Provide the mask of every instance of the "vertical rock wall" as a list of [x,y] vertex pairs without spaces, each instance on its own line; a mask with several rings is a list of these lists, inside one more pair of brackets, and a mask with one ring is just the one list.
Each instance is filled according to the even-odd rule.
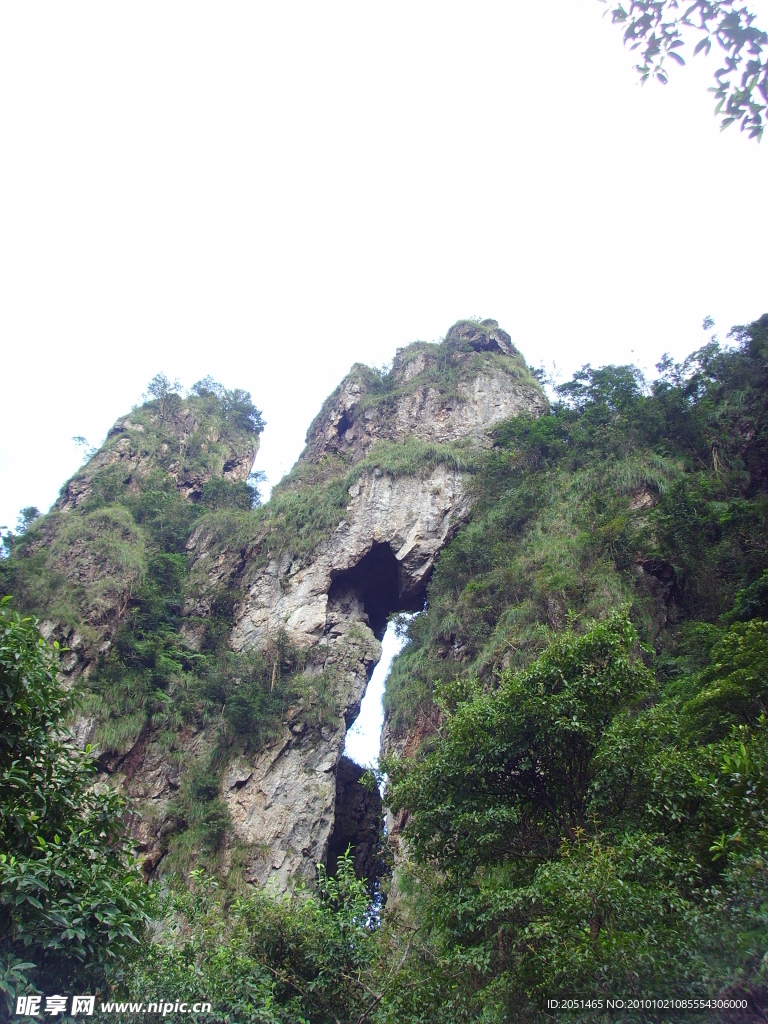
[[284,489],[301,490],[307,480],[318,481],[342,467],[358,467],[341,520],[309,556],[295,557],[290,549],[243,576],[248,588],[230,638],[234,649],[263,649],[282,631],[307,654],[306,676],[321,679],[333,710],[318,724],[308,706],[292,711],[279,740],[252,759],[237,759],[224,779],[223,793],[233,822],[233,837],[249,846],[247,878],[286,887],[292,878],[313,878],[317,862],[326,860],[334,829],[341,761],[347,729],[355,719],[379,651],[388,614],[422,608],[436,556],[472,511],[470,475],[441,453],[411,471],[374,464],[377,443],[406,446],[419,442],[429,458],[432,445],[464,445],[464,453],[488,446],[490,427],[516,414],[538,415],[547,407],[545,398],[506,335],[493,320],[482,325],[458,324],[441,346],[416,345],[399,352],[387,380],[362,367],[356,367],[326,403],[309,430],[306,449]]

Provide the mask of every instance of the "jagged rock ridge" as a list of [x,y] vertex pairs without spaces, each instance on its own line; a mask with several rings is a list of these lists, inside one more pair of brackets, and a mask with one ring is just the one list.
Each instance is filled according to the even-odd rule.
[[442,345],[416,343],[398,351],[386,377],[359,363],[332,394],[309,428],[306,447],[298,463],[322,466],[326,460],[338,458],[352,464],[364,458],[378,441],[387,440],[401,443],[408,438],[437,443],[454,442],[465,437],[482,443],[493,423],[523,413],[540,414],[546,407],[546,399],[529,374],[524,361],[505,332],[491,319],[479,324],[464,320],[453,326]]

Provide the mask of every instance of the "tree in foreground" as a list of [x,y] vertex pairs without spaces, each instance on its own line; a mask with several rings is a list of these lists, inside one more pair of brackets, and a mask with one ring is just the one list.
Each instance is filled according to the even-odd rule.
[[463,968],[465,1011],[488,1020],[540,1020],[547,998],[580,994],[596,1002],[573,1010],[571,1020],[595,1020],[598,1000],[660,992],[681,999],[742,995],[764,984],[768,898],[768,834],[765,817],[766,738],[765,625],[736,626],[710,670],[667,693],[645,663],[651,660],[626,614],[617,613],[580,633],[565,629],[527,670],[504,673],[493,692],[454,685],[442,694],[446,721],[439,746],[425,757],[388,764],[391,807],[409,812],[404,832],[414,864],[423,918],[447,961]]
[[198,1014],[170,1008],[162,1017],[171,1024],[400,1024],[454,1023],[455,991],[464,981],[460,971],[445,969],[431,946],[421,940],[419,927],[389,911],[382,921],[371,903],[366,881],[356,878],[351,850],[339,858],[334,878],[319,864],[316,885],[280,894],[268,888],[237,889],[197,868],[185,879],[170,877],[158,904],[158,916],[122,981],[111,993],[112,1007],[122,1006],[125,1024],[140,1024],[147,1015],[129,1009],[137,993],[160,993],[169,1002],[211,1002],[211,1011]]
[[124,828],[122,801],[107,787],[94,786],[95,764],[88,750],[80,751],[63,728],[73,709],[73,699],[57,679],[58,651],[41,637],[35,620],[13,613],[6,597],[0,605],[0,1006],[3,996],[11,1013],[16,995],[38,990],[68,992],[79,986],[83,991],[104,992],[107,984],[118,979],[147,919],[148,894],[137,866],[131,860]]
[[768,33],[757,26],[756,19],[744,3],[731,0],[631,0],[627,5],[611,3],[610,11],[613,22],[624,26],[624,41],[633,50],[639,50],[641,61],[636,67],[644,84],[652,77],[663,84],[667,84],[669,63],[686,64],[683,52],[689,39],[698,38],[692,54],[709,53],[715,41],[725,53],[722,65],[715,73],[715,86],[711,89],[716,99],[716,114],[722,115],[722,129],[735,122],[753,138],[762,138],[768,112]]

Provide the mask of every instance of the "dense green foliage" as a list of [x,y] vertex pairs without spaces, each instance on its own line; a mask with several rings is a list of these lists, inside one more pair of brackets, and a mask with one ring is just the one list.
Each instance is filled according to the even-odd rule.
[[[630,605],[644,641],[655,646],[659,671],[666,676],[701,667],[722,631],[719,618],[731,610],[739,590],[755,585],[768,563],[768,372],[768,317],[736,332],[736,347],[724,351],[713,341],[679,367],[663,360],[660,377],[648,388],[633,367],[586,368],[559,389],[562,401],[538,420],[512,419],[497,429],[495,450],[474,479],[477,506],[472,520],[440,556],[429,592],[429,611],[410,625],[411,643],[397,661],[387,686],[385,706],[397,732],[431,715],[433,682],[476,676],[489,683],[504,666],[524,667],[572,615],[585,619],[599,617],[612,608]],[[760,599],[757,589],[751,599],[756,610]]]
[[[339,860],[333,879],[319,866],[316,886],[311,890],[302,887],[282,897],[261,889],[232,897],[212,877],[195,870],[184,884],[175,886],[157,903],[159,937],[146,943],[123,982],[110,993],[113,1002],[128,1002],[139,993],[162,993],[170,1000],[210,1000],[214,1012],[198,1016],[170,1012],[163,1018],[174,1023],[191,1020],[249,1024],[361,1024],[368,1020],[382,1024],[421,1024],[453,1020],[463,972],[422,939],[419,928],[393,911],[381,923],[372,912],[366,882],[356,879],[350,852]],[[146,1014],[131,1016],[126,1009],[123,1015],[128,1021],[148,1019]]]
[[15,536],[4,539],[6,552],[13,550],[14,557],[0,560],[0,590],[11,592],[22,606],[78,631],[88,641],[105,622],[113,627],[131,607],[135,589],[154,574],[145,557],[154,552],[183,555],[193,527],[205,515],[222,509],[249,510],[259,497],[250,482],[236,482],[222,476],[228,459],[254,457],[263,423],[247,392],[227,391],[209,379],[195,385],[186,400],[168,388],[115,424],[104,445],[63,488],[59,501],[45,517],[29,519]]
[[[147,943],[129,978],[111,994],[115,1000],[137,993],[160,993],[168,997],[210,1001],[215,1008],[217,1020],[252,1021],[267,1024],[332,1024],[340,1020],[356,1019],[375,1003],[375,993],[368,992],[361,977],[377,956],[374,932],[365,926],[369,899],[365,884],[355,878],[351,857],[341,860],[336,878],[330,878],[321,870],[315,892],[301,890],[282,898],[260,890],[227,900],[214,878],[194,871],[187,886],[171,889],[158,908],[166,931],[160,941]],[[189,1019],[188,1015],[170,1014],[164,1018],[173,1022]]]
[[426,612],[409,625],[411,643],[395,664],[385,698],[396,735],[415,728],[425,737],[421,754],[409,761],[389,760],[391,802],[401,811],[412,861],[401,882],[442,963],[464,972],[464,982],[449,1019],[539,1019],[548,998],[577,993],[588,999],[662,991],[682,996],[761,991],[767,947],[766,716],[768,709],[768,447],[768,316],[736,332],[730,350],[712,342],[679,367],[663,359],[660,376],[649,388],[634,368],[584,369],[559,390],[561,403],[539,421],[511,421],[498,431],[496,450],[476,479],[476,516],[439,558]]
[[[420,762],[390,764],[393,805],[411,810],[405,831],[420,880],[419,905],[447,956],[458,959],[472,979],[465,992],[466,1013],[490,1020],[536,1018],[549,998],[584,992],[584,998],[637,997],[652,991],[682,999],[764,981],[759,967],[768,947],[766,906],[768,838],[765,816],[766,725],[763,710],[716,742],[700,743],[695,726],[701,710],[657,685],[629,618],[619,613],[578,635],[565,629],[527,670],[502,674],[493,692],[464,693],[447,716],[439,747]],[[768,695],[765,672],[768,647],[764,640],[740,656],[744,672],[760,676],[763,702]],[[714,715],[721,699],[710,679],[698,700]],[[576,1018],[594,1020],[591,1011]]]
[[[182,767],[184,731],[206,732],[195,765],[185,763],[163,835],[164,869],[184,870],[200,851],[213,866],[228,817],[215,793],[217,780],[234,746],[255,750],[278,734],[287,712],[299,710],[309,727],[321,727],[325,716],[334,712],[332,671],[309,680],[302,673],[303,661],[283,636],[275,636],[262,652],[237,654],[226,645],[236,601],[249,576],[270,559],[304,558],[340,523],[349,501],[349,489],[361,470],[341,464],[310,486],[277,488],[268,506],[254,508],[252,487],[223,477],[228,460],[253,450],[263,423],[248,394],[227,391],[209,378],[197,383],[183,400],[175,383],[160,373],[149,383],[147,403],[118,422],[103,446],[66,485],[55,508],[39,520],[29,513],[14,539],[5,544],[12,556],[0,561],[0,590],[12,592],[20,607],[58,625],[66,641],[91,663],[83,708],[95,722],[94,740],[104,765],[117,764],[137,744],[153,742],[168,761]],[[477,460],[465,447],[411,443],[404,446],[383,443],[373,450],[364,468],[381,467],[396,475],[425,473],[442,464],[470,470]],[[371,392],[388,401],[393,390],[391,376],[372,371]],[[219,582],[210,581],[210,564],[221,559],[226,567]],[[196,790],[197,776],[214,782]],[[431,367],[425,377],[439,379]]]
[[[359,915],[340,953],[332,933],[314,945],[320,923],[330,924],[321,894],[262,905],[249,920],[209,903],[200,943],[176,937],[162,953],[169,972],[183,950],[233,1019],[379,1021],[541,1020],[547,998],[577,993],[591,999],[662,992],[684,998],[760,993],[767,942],[766,721],[768,653],[767,409],[768,318],[736,333],[730,350],[712,342],[679,367],[663,359],[659,378],[649,387],[633,367],[586,368],[559,389],[561,402],[538,420],[512,420],[497,429],[494,450],[473,466],[476,507],[473,519],[439,557],[426,610],[408,626],[411,642],[396,664],[385,696],[395,737],[414,729],[425,741],[413,760],[390,759],[390,799],[402,816],[410,860],[399,870],[397,899],[376,931]],[[282,550],[298,553],[314,541],[312,509],[303,488],[286,489],[274,506]],[[225,988],[235,961],[256,988],[246,996]],[[329,522],[340,507],[343,491],[327,479],[307,486],[326,489]],[[236,701],[230,713],[249,721],[251,712]],[[331,977],[336,979],[332,1017],[327,1016]]]
[[[225,644],[238,591],[228,586],[206,590],[203,614],[192,614],[188,605],[198,599],[186,544],[195,531],[224,516],[254,519],[259,496],[252,483],[223,476],[229,463],[240,461],[240,476],[254,457],[264,421],[245,391],[228,391],[209,378],[197,383],[186,398],[161,374],[148,386],[149,401],[116,424],[102,447],[63,488],[60,500],[48,515],[38,518],[28,509],[18,532],[6,546],[11,556],[0,560],[0,592],[11,592],[21,609],[57,625],[58,634],[74,651],[65,657],[88,659],[90,669],[81,707],[95,722],[94,738],[103,765],[126,754],[141,737],[152,736],[170,761],[180,762],[183,750],[178,730],[213,725],[212,736],[195,771],[218,771],[226,748],[243,728],[237,705],[258,716],[250,741],[259,742],[275,731],[290,700],[301,699],[289,686],[291,656],[276,639],[276,653],[269,665],[255,665],[252,658],[235,656]],[[194,794],[185,780],[165,842],[179,846],[179,867],[198,845],[212,857],[227,820],[219,801]],[[234,703],[225,716],[224,708],[231,697]]]
[[36,983],[51,992],[75,985],[104,989],[107,981],[118,979],[147,918],[149,903],[142,876],[129,857],[123,826],[124,803],[107,787],[93,787],[96,767],[88,751],[80,751],[66,733],[60,731],[73,706],[72,694],[65,692],[56,677],[59,654],[40,637],[34,621],[10,612],[6,599],[0,606],[0,994],[10,1012],[16,992],[27,993]]

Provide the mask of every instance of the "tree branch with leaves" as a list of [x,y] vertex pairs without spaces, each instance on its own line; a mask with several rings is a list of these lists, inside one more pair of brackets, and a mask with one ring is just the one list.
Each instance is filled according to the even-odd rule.
[[715,114],[722,117],[721,130],[738,121],[742,131],[747,131],[750,138],[761,139],[768,114],[768,33],[757,26],[756,16],[737,0],[696,0],[681,3],[677,0],[630,0],[628,6],[600,0],[609,4],[612,23],[624,25],[624,41],[631,49],[640,51],[641,62],[635,65],[643,83],[652,78],[667,85],[669,61],[685,66],[684,52],[688,43],[698,36],[692,55],[710,52],[715,41],[726,54],[714,75],[716,85],[711,88],[716,100]]

